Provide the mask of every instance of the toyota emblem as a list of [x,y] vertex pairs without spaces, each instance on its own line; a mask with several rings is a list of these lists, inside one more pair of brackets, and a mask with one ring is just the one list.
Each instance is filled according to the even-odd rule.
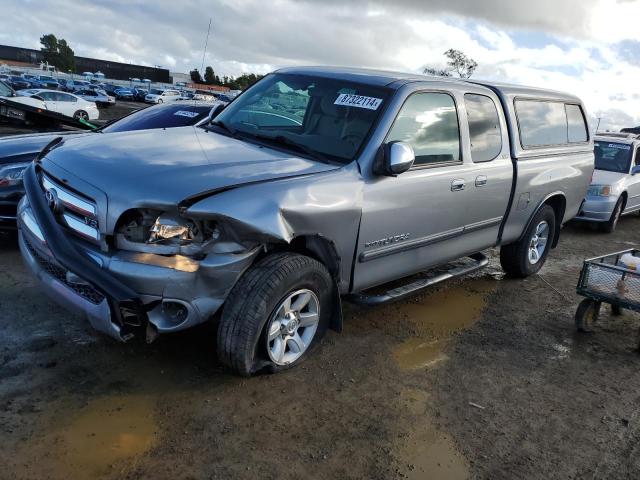
[[61,205],[56,191],[54,188],[46,190],[45,195],[46,200],[49,207],[54,213],[59,213],[61,210]]

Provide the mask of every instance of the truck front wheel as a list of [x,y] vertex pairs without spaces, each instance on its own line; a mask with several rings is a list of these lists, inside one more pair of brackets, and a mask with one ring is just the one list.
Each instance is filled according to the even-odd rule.
[[319,262],[309,257],[291,253],[278,253],[262,259],[245,273],[231,291],[224,307],[218,330],[217,346],[220,361],[240,375],[248,376],[265,369],[274,372],[289,368],[300,363],[324,335],[330,322],[334,283],[326,268]]
[[509,276],[516,277],[525,277],[533,274],[539,271],[545,263],[551,244],[555,230],[556,220],[554,210],[548,205],[544,205],[534,217],[521,240],[505,246],[501,247],[500,254],[500,259],[502,268]]

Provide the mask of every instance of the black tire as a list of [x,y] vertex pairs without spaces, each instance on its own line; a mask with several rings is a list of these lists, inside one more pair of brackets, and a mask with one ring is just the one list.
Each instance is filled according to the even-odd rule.
[[77,120],[83,119],[84,120],[88,120],[89,118],[88,114],[86,111],[82,110],[79,110],[74,113],[73,118]]
[[[503,270],[511,277],[523,278],[531,275],[539,271],[544,264],[548,255],[555,232],[556,224],[556,220],[555,213],[552,207],[548,205],[544,205],[533,218],[522,239],[516,242],[501,247],[500,254],[500,260]],[[549,229],[547,242],[542,253],[537,261],[533,264],[529,259],[529,248],[537,228],[544,220],[547,224]]]
[[[267,257],[258,262],[244,274],[233,288],[226,301],[218,328],[217,345],[219,361],[241,376],[249,376],[264,369],[274,373],[297,365],[304,360],[324,335],[330,322],[334,290],[335,286],[326,268],[319,262],[309,257],[291,253],[279,253]],[[319,299],[319,320],[316,332],[308,347],[298,359],[286,365],[278,365],[271,360],[268,353],[265,326],[283,300],[293,292],[303,288],[311,290]]]
[[588,333],[593,332],[593,328],[598,319],[601,303],[587,298],[582,300],[578,306],[575,316],[575,322],[577,330],[581,332]]
[[610,218],[607,222],[599,223],[599,229],[604,233],[613,233],[621,216],[622,210],[623,200],[624,202],[622,195],[617,202],[612,213]]
[[163,102],[163,99],[158,99],[157,103],[160,104],[164,103]]

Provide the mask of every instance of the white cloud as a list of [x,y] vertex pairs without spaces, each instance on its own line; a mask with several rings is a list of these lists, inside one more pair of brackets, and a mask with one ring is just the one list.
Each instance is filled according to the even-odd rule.
[[450,47],[462,50],[480,63],[476,77],[565,90],[582,97],[592,113],[602,113],[604,125],[621,126],[620,122],[640,123],[640,97],[631,95],[640,81],[640,42],[637,20],[640,16],[640,2],[616,0],[540,0],[527,2],[510,0],[396,0],[392,2],[377,0],[286,0],[187,0],[180,2],[168,0],[111,0],[107,2],[78,2],[74,0],[48,0],[29,10],[21,0],[3,0],[3,14],[9,20],[0,31],[0,43],[36,48],[40,34],[51,32],[68,40],[76,54],[149,65],[160,65],[183,72],[200,65],[209,15],[214,19],[205,65],[212,65],[218,75],[238,75],[245,72],[265,73],[279,66],[305,64],[361,66],[419,72],[425,64],[437,66],[444,61],[442,53]]

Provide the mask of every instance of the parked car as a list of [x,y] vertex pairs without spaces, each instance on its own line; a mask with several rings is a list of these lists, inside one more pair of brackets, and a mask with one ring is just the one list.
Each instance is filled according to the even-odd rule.
[[194,94],[190,92],[185,91],[181,91],[183,92],[180,92],[180,96],[179,99],[182,100],[193,100],[194,98]]
[[108,107],[113,105],[117,102],[114,97],[108,95],[104,90],[96,89],[88,89],[86,90],[80,90],[76,92],[76,95],[81,98],[90,102],[95,102],[98,107]]
[[134,88],[133,91],[134,95],[134,99],[135,101],[144,102],[145,98],[145,97],[149,92],[148,90],[141,88]]
[[19,76],[13,75],[11,75],[6,81],[14,90],[18,90],[30,88],[31,87],[31,83],[25,79]]
[[61,89],[67,92],[71,93],[79,90],[83,90],[89,88],[90,82],[82,80],[61,80]]
[[115,90],[116,99],[120,100],[134,101],[134,93],[132,89],[126,88],[119,88]]
[[595,222],[603,232],[610,233],[614,231],[621,216],[640,211],[640,135],[623,133],[603,133],[596,136],[594,145],[595,159],[595,170],[586,196],[576,219],[582,221]]
[[38,75],[37,79],[42,88],[51,89],[59,89],[60,87],[60,83],[54,78],[50,76],[44,75]]
[[40,82],[37,76],[23,73],[19,77],[29,83],[29,88],[46,88],[43,83]]
[[103,89],[108,95],[116,97],[115,91],[123,87],[121,86],[105,83],[103,87]]
[[17,102],[56,112],[73,118],[87,120],[95,120],[99,118],[99,113],[96,104],[83,99],[73,94],[54,90],[37,89],[29,90],[29,96],[21,96],[19,91],[17,96],[13,100]]
[[180,99],[180,92],[176,90],[167,89],[169,90],[153,90],[145,96],[145,102],[155,104],[176,101]]
[[[149,129],[155,129],[174,128],[193,125],[201,125],[209,122],[216,108],[210,103],[199,103],[179,104],[174,103],[154,106],[138,110],[97,130],[89,131],[66,131],[28,134],[4,137],[0,138],[0,229],[15,228],[17,204],[24,194],[22,182],[22,175],[25,169],[44,147],[56,139],[61,137],[65,139],[98,133],[104,134]],[[0,82],[0,96],[11,96],[11,88]]]
[[[20,252],[46,292],[52,293],[69,308],[86,316],[96,329],[122,341],[141,334],[150,341],[160,334],[186,329],[219,315],[217,349],[221,361],[239,374],[249,375],[261,370],[278,371],[298,364],[329,328],[341,330],[340,295],[366,306],[391,302],[447,278],[482,268],[488,260],[480,251],[500,245],[502,267],[513,277],[536,273],[559,238],[561,225],[576,215],[593,171],[594,155],[582,102],[574,96],[540,89],[345,68],[289,68],[267,75],[225,108],[208,126],[87,136],[45,148],[38,163],[27,167],[24,177],[26,194],[18,211]],[[470,255],[469,261],[435,277],[409,276]],[[274,103],[288,106],[274,112]]]

